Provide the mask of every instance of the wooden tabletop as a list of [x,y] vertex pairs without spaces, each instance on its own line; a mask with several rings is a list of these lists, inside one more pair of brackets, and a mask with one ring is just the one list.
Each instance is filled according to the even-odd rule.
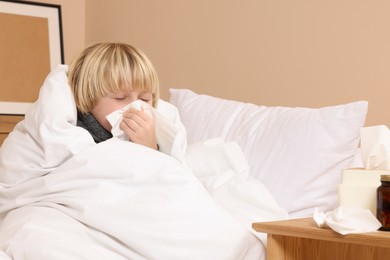
[[299,219],[295,219],[267,222],[257,222],[252,224],[252,228],[258,232],[262,232],[270,234],[281,235],[295,237],[305,238],[328,241],[341,242],[352,244],[366,245],[380,247],[390,248],[390,232],[382,231],[378,231],[366,233],[352,234],[342,235],[334,231],[328,227],[319,228],[312,218],[301,218]]

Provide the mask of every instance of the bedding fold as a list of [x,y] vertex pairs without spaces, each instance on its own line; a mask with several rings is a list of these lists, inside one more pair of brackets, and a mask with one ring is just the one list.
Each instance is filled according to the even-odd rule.
[[[3,195],[12,194],[7,198],[1,195],[0,213],[10,212],[3,221],[0,230],[0,247],[15,258],[17,252],[35,255],[38,248],[42,250],[40,257],[47,257],[46,246],[42,241],[51,241],[55,233],[59,238],[78,241],[74,234],[63,233],[62,226],[67,229],[88,234],[88,238],[78,245],[61,243],[61,251],[54,251],[52,257],[59,254],[68,257],[77,248],[76,252],[83,252],[87,255],[96,246],[95,235],[106,242],[102,247],[121,247],[120,254],[127,259],[236,259],[242,250],[255,250],[254,255],[261,255],[262,244],[230,215],[222,209],[216,206],[207,192],[192,174],[184,169],[178,161],[164,154],[136,144],[121,141],[115,138],[91,147],[73,157],[49,174],[34,179],[8,189]],[[18,239],[31,236],[41,238],[27,241]],[[48,220],[52,225],[43,225]],[[119,254],[115,248],[111,253]],[[144,158],[151,158],[146,164]],[[40,219],[45,222],[35,222]]]

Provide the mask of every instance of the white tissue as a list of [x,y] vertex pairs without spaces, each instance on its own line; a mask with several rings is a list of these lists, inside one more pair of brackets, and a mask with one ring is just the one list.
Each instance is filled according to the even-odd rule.
[[150,116],[153,117],[151,110],[151,106],[144,102],[140,100],[138,100],[131,103],[120,109],[113,112],[106,117],[107,119],[110,123],[112,127],[111,134],[112,132],[113,136],[118,138],[122,140],[129,141],[129,139],[127,135],[120,127],[120,125],[122,118],[124,112],[132,108],[137,110],[141,110],[142,107],[146,113]]
[[390,170],[390,130],[384,125],[379,125],[377,126],[365,127],[361,129],[361,149],[363,162],[366,169],[377,170]]
[[339,207],[334,210],[325,213],[320,211],[316,208],[314,213],[313,218],[319,227],[329,226],[333,230],[338,233],[344,235],[352,233],[359,233],[372,232],[378,230],[381,226],[381,224],[369,209],[360,208],[356,207]]
[[111,133],[116,137],[122,140],[129,141],[127,134],[120,128],[120,124],[124,112],[132,108],[139,110],[144,109],[144,111],[154,119],[156,139],[159,146],[159,150],[164,153],[170,155],[175,158],[181,161],[183,160],[186,147],[186,141],[185,130],[182,129],[183,127],[179,121],[175,123],[169,119],[161,113],[145,102],[138,100],[127,105],[120,109],[113,112],[106,117],[110,123],[112,127]]

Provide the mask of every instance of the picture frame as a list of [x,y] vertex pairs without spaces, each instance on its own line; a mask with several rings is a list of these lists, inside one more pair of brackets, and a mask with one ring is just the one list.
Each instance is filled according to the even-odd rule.
[[39,90],[46,76],[59,64],[64,64],[64,51],[62,25],[62,16],[61,5],[27,1],[0,0],[0,108],[0,114],[7,115],[24,115],[33,102],[38,98]]

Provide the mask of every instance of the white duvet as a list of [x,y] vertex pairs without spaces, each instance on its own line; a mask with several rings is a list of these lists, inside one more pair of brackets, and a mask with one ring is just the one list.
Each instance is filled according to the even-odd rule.
[[[66,66],[59,66],[49,75],[41,89],[39,98],[27,114],[25,120],[19,123],[3,144],[0,151],[0,258],[19,259],[186,259],[265,259],[265,236],[252,231],[251,226],[252,221],[267,221],[286,217],[285,211],[278,206],[261,183],[247,181],[248,166],[238,146],[233,143],[224,143],[219,140],[212,140],[186,148],[185,137],[175,110],[164,101],[158,111],[171,120],[177,131],[170,141],[170,147],[165,153],[153,150],[115,137],[96,145],[86,130],[76,126],[76,109],[70,89],[67,83]],[[162,132],[166,126],[158,126]]]

